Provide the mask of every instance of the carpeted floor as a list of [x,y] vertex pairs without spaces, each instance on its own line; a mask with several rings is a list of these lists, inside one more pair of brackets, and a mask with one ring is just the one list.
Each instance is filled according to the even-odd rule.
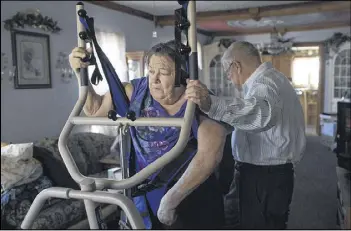
[[288,229],[336,229],[336,221],[337,203],[336,192],[337,188],[336,171],[336,155],[320,143],[318,136],[308,136],[306,149],[304,157],[296,167],[296,174],[294,192],[291,207],[290,217],[289,218]]

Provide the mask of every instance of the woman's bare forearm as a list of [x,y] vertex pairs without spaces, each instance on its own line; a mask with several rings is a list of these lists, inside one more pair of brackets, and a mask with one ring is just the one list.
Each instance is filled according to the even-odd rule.
[[218,150],[218,152],[214,153],[197,152],[197,153],[190,163],[188,167],[182,176],[179,180],[169,191],[170,194],[173,194],[173,199],[180,202],[191,193],[209,177],[214,171],[220,162],[222,158],[223,153],[221,152],[224,150]]
[[225,128],[217,123],[208,119],[201,122],[198,131],[198,150],[196,154],[192,160],[184,173],[174,186],[169,190],[162,200],[163,200],[163,203],[170,203],[171,207],[174,208],[208,178],[214,171],[222,159],[224,146],[225,142],[226,132]]

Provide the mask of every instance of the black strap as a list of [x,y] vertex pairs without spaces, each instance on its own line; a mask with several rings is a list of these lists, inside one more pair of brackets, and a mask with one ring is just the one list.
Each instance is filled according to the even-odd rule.
[[97,85],[100,81],[104,80],[103,79],[100,72],[98,67],[97,66],[96,64],[95,67],[95,68],[93,73],[91,77],[91,82],[95,85]]

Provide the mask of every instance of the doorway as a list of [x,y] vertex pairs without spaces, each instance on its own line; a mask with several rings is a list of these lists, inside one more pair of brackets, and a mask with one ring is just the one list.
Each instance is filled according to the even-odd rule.
[[300,100],[304,113],[305,124],[306,130],[306,134],[313,135],[317,135],[319,131],[319,119],[320,111],[318,106],[319,98],[319,90],[321,69],[320,52],[319,46],[294,46],[293,48],[294,54],[292,59],[291,68],[291,77],[292,83],[296,91],[299,96]]

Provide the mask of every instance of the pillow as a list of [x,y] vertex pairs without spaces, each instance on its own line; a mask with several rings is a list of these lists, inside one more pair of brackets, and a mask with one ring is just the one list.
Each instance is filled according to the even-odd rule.
[[1,147],[1,184],[4,190],[9,189],[13,187],[31,182],[39,178],[42,174],[42,166],[38,161],[33,158],[33,143],[23,143],[19,144],[12,144]]

